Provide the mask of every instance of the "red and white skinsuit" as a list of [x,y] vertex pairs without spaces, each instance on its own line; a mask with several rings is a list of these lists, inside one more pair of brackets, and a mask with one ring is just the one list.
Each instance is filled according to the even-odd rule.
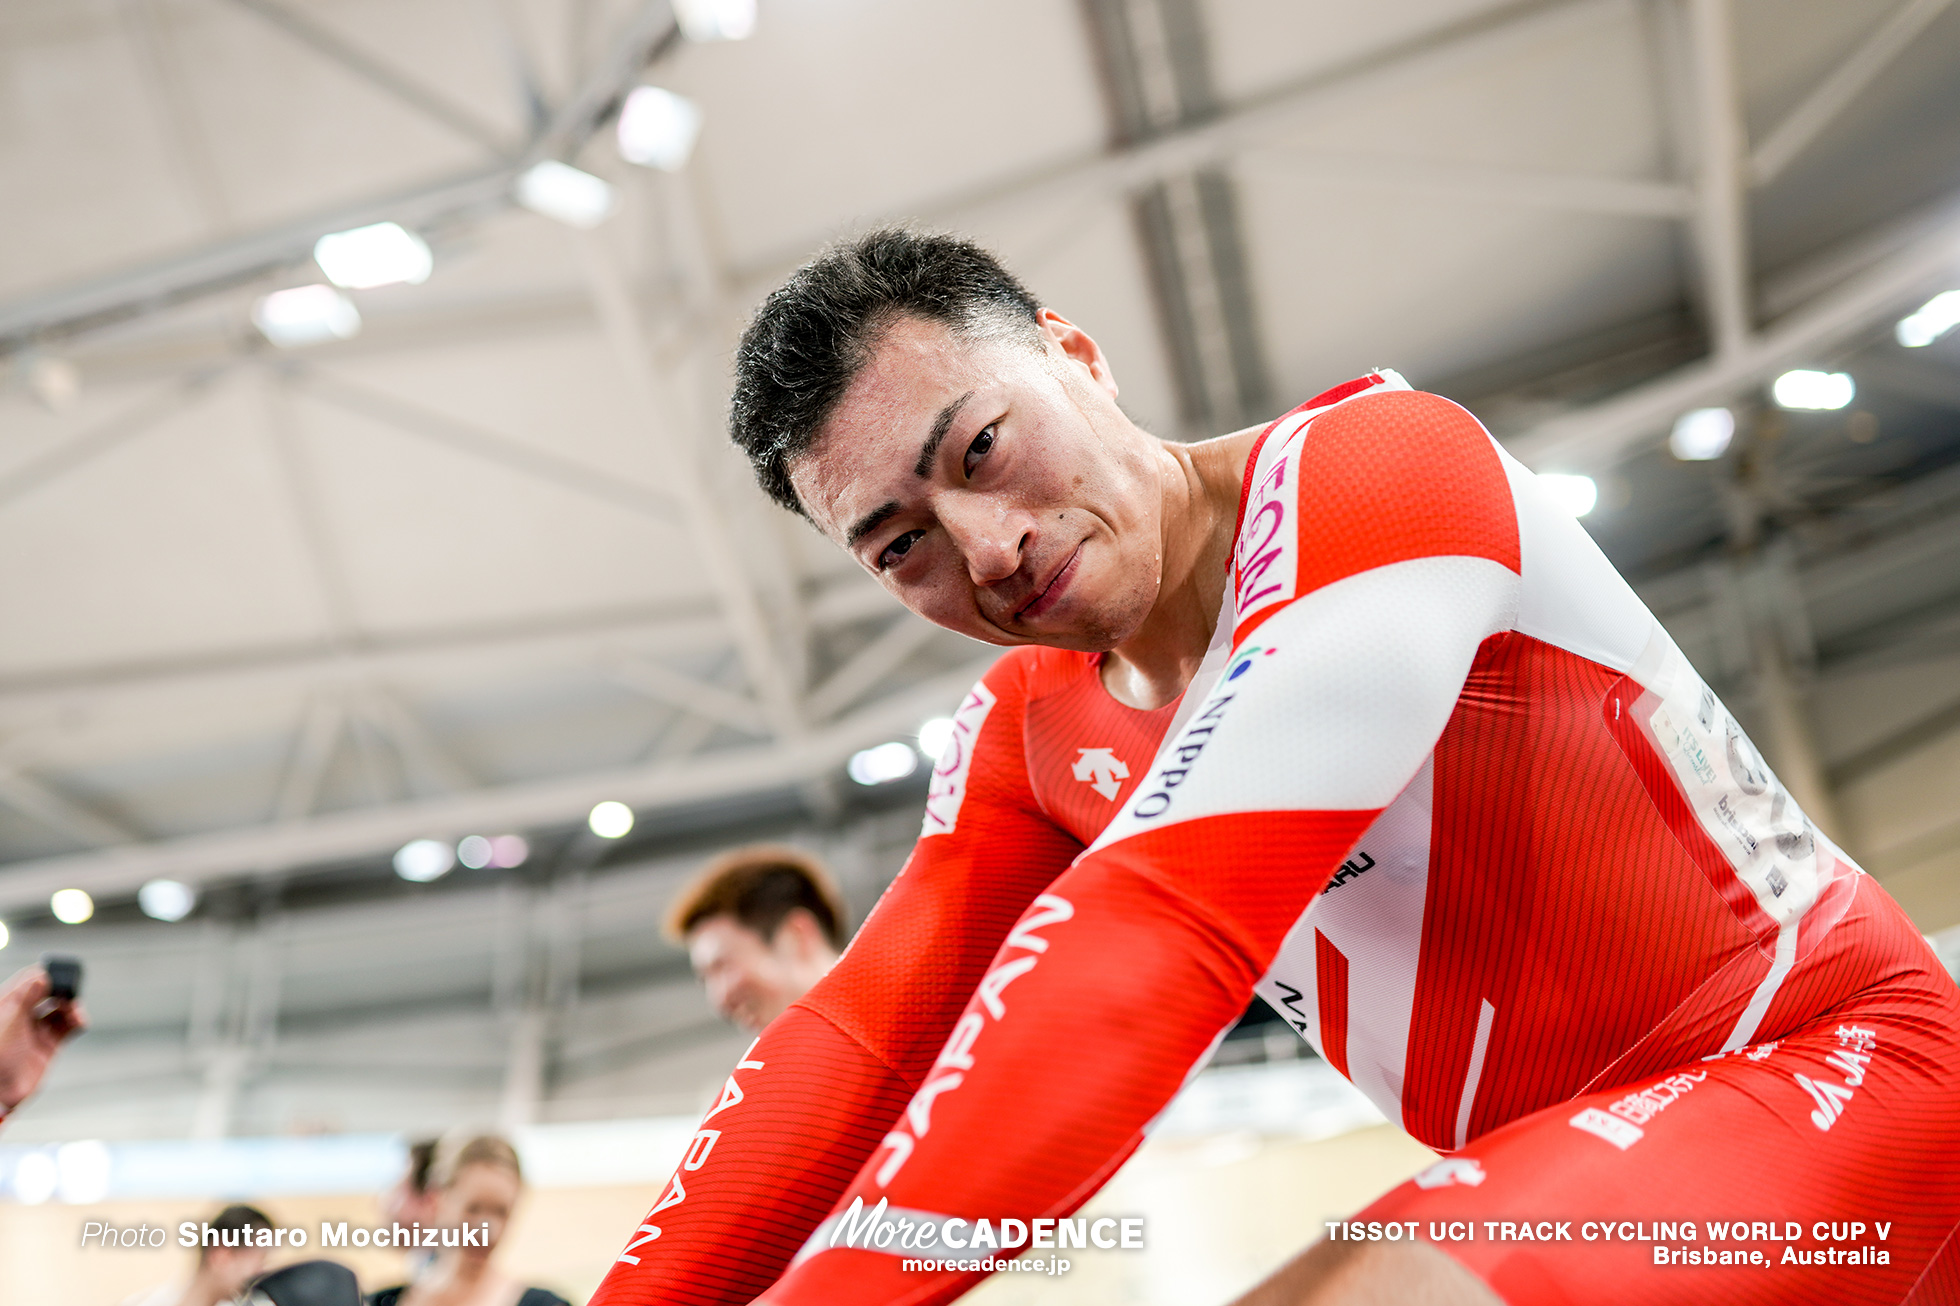
[[594,1298],[593,1306],[948,1302],[982,1276],[901,1270],[901,1252],[831,1246],[832,1216],[856,1199],[930,1217],[1029,1219],[1072,1212],[1112,1174],[1255,991],[1411,1135],[1452,1158],[1363,1211],[1359,1219],[1614,1220],[1886,1221],[1887,1266],[1777,1267],[1782,1243],[1760,1243],[1772,1269],[1655,1267],[1649,1244],[1615,1241],[1439,1243],[1511,1302],[1960,1302],[1960,995],[1899,907],[1804,817],[1733,720],[1582,529],[1458,406],[1374,373],[1317,398],[1268,427],[1250,458],[1237,526],[1230,632],[1179,708],[1139,712],[1108,696],[1094,655],[1029,647],[1007,653],[965,700],[934,775],[919,845],[835,970],[745,1053],[674,1177]]

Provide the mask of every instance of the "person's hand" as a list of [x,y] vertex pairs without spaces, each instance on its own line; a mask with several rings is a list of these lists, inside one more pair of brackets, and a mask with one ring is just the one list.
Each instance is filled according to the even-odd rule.
[[64,1040],[86,1028],[86,1016],[78,1000],[49,1000],[50,981],[45,970],[35,965],[17,972],[0,991],[0,1117],[7,1115],[36,1090],[54,1054]]

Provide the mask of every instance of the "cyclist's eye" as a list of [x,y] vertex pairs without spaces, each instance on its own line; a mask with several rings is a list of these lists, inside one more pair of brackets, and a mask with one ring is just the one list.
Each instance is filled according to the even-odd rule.
[[912,546],[923,535],[923,531],[913,530],[904,533],[892,540],[879,555],[878,565],[881,570],[888,569],[901,563]]
[[996,434],[995,425],[989,425],[981,430],[975,437],[965,454],[963,464],[965,475],[970,478],[978,462],[988,454],[994,445]]

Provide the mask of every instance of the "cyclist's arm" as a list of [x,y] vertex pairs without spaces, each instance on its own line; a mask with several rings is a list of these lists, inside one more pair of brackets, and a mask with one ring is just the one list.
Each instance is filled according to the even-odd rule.
[[831,973],[762,1034],[733,1070],[668,1185],[635,1230],[594,1298],[591,1306],[706,1306],[748,1302],[775,1280],[910,1099],[993,953],[1030,900],[1066,867],[1081,845],[1046,819],[1028,790],[1023,757],[1018,660],[1010,655],[991,671],[961,705],[953,741],[935,768],[924,831],[909,860]]

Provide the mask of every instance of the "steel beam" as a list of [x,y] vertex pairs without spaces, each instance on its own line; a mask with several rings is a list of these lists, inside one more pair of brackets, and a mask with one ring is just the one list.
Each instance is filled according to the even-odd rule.
[[27,772],[11,768],[0,771],[0,801],[86,847],[129,844],[140,837],[130,828],[103,815],[85,804],[61,794]]
[[49,451],[0,476],[0,508],[150,430],[198,402],[228,368],[220,366],[183,377],[93,427],[62,440]]
[[232,210],[193,102],[187,95],[181,71],[156,10],[156,0],[124,0],[119,7],[126,34],[130,39],[138,70],[189,199],[211,234],[220,234],[232,222]]
[[1760,187],[1776,179],[1795,157],[1810,145],[1929,24],[1947,9],[1953,0],[1906,0],[1850,54],[1815,86],[1763,139],[1750,156],[1748,163],[1751,183]]
[[[1442,75],[1452,67],[1473,66],[1503,48],[1527,40],[1543,40],[1611,18],[1624,20],[1636,10],[1632,0],[1514,0],[1362,55],[1241,103],[1227,105],[1214,117],[1176,128],[1137,144],[1057,160],[906,206],[910,215],[925,221],[963,225],[980,221],[995,210],[1025,204],[1055,203],[1085,191],[1123,197],[1166,177],[1226,162],[1248,149],[1286,139],[1331,100],[1401,81]],[[731,269],[731,278],[744,292],[773,282],[808,257],[809,241],[799,243]]]
[[467,108],[452,101],[323,26],[271,0],[232,0],[233,4],[260,17],[288,37],[362,79],[427,118],[488,149],[496,158],[513,158],[521,146]]
[[1255,146],[1246,151],[1246,162],[1306,179],[1320,185],[1385,190],[1450,199],[1605,215],[1663,219],[1685,219],[1693,210],[1693,192],[1675,182],[1428,160],[1406,160],[1294,151],[1280,146]]
[[388,219],[415,228],[509,207],[514,179],[533,162],[571,153],[593,133],[649,63],[680,39],[666,0],[645,0],[622,28],[609,53],[516,157],[481,169],[321,211],[300,220],[215,242],[188,252],[0,306],[0,356],[23,348],[39,340],[62,338],[244,284],[308,262],[319,236]]
[[1750,337],[1750,279],[1743,177],[1744,141],[1739,93],[1736,80],[1729,0],[1688,0],[1688,36],[1695,124],[1698,136],[1693,227],[1713,351],[1719,360],[1740,354]]
[[675,491],[642,483],[538,450],[522,441],[325,374],[312,367],[298,366],[293,372],[303,392],[345,411],[377,421],[391,428],[531,478],[641,514],[671,521],[675,516]]
[[769,732],[762,713],[752,699],[640,657],[621,656],[604,660],[604,668],[608,675],[626,687],[673,708],[700,716],[754,736],[766,736]]
[[685,400],[676,401],[671,381],[656,375],[637,311],[626,288],[623,272],[603,232],[570,233],[590,295],[621,369],[641,437],[653,446],[660,469],[682,503],[689,536],[766,719],[779,737],[794,737],[804,730],[804,716],[798,696],[785,675],[752,582],[743,571],[726,518],[699,469]]
[[0,911],[39,910],[56,888],[83,887],[103,900],[129,894],[149,879],[166,875],[196,886],[247,874],[260,874],[326,861],[383,854],[411,838],[472,831],[561,825],[580,820],[596,801],[611,799],[645,807],[675,806],[802,783],[836,769],[858,748],[910,734],[926,717],[945,714],[992,661],[990,657],[898,692],[794,741],[723,750],[677,764],[486,788],[463,794],[387,805],[14,864],[0,868]]
[[813,689],[807,700],[807,709],[814,720],[825,720],[849,706],[939,633],[939,628],[907,611],[895,619],[887,628],[849,658]]
[[1688,409],[1724,402],[1791,366],[1813,365],[1960,268],[1960,206],[1953,207],[1942,222],[1927,224],[1914,238],[1863,265],[1860,271],[1755,335],[1726,356],[1704,359],[1603,401],[1555,416],[1505,440],[1515,456],[1538,468],[1594,471],[1616,464],[1632,447],[1664,429]]
[[[240,648],[146,663],[69,668],[0,678],[0,718],[93,709],[116,710],[122,697],[289,684],[298,692],[319,685],[344,685],[375,677],[457,676],[485,663],[599,663],[616,654],[638,656],[725,647],[729,639],[723,625],[705,610],[686,607],[649,607],[500,625],[442,629],[401,636],[368,636],[349,648],[324,642]],[[898,605],[885,591],[854,575],[817,592],[808,604],[811,622],[821,629],[892,615]]]

